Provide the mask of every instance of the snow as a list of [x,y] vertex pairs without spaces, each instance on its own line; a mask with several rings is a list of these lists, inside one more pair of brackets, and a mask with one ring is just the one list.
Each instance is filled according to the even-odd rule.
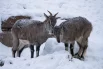
[[[57,42],[55,38],[49,38],[46,42],[41,45],[40,52],[40,56],[36,58],[35,56],[32,60],[30,57],[30,53],[29,48],[25,49],[21,55],[20,59],[19,57],[14,58],[12,57],[11,48],[9,48],[0,43],[0,60],[5,61],[4,66],[0,67],[0,69],[103,69],[103,43],[102,39],[103,33],[103,26],[102,28],[103,20],[103,0],[66,0],[29,0],[0,0],[0,21],[6,19],[10,16],[15,15],[28,15],[32,16],[32,19],[43,21],[44,21],[45,17],[44,18],[43,13],[49,14],[47,11],[48,10],[52,12],[54,14],[58,12],[59,12],[58,17],[67,18],[69,18],[79,16],[85,17],[91,22],[93,26],[93,30],[90,36],[89,41],[89,46],[85,57],[85,61],[83,61],[73,58],[71,61],[71,58],[70,53],[65,51],[64,48],[64,44],[62,43],[57,43]],[[75,42],[75,52],[77,52],[78,48],[78,46]],[[58,20],[57,24],[55,25],[59,25],[62,21],[63,20]],[[1,22],[0,24],[1,26]],[[1,32],[1,28],[0,30]]]

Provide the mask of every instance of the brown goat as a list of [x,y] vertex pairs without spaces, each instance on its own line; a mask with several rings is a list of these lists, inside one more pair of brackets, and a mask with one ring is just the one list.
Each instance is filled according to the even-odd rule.
[[15,22],[20,19],[31,19],[31,17],[29,16],[24,16],[21,15],[17,16],[11,16],[6,20],[2,21],[1,28],[2,31],[11,31],[11,29]]
[[[80,59],[84,59],[84,55],[87,49],[88,45],[88,37],[89,37],[92,30],[92,25],[86,18],[82,17],[73,17],[75,18],[71,18],[61,23],[60,26],[55,26],[54,30],[54,34],[56,37],[58,42],[63,42],[65,45],[65,50],[69,51],[68,50],[68,43],[70,43],[70,51],[71,55],[75,57]],[[74,44],[75,40],[77,42],[79,46],[79,50],[77,54],[76,52],[75,56],[73,50],[74,48]]]
[[[31,17],[30,16],[22,16],[22,15],[18,15],[18,16],[11,16],[7,20],[4,20],[4,21],[3,20],[1,25],[1,30],[4,31],[0,34],[0,36],[2,36],[3,38],[0,38],[1,41],[0,42],[5,45],[5,46],[12,47],[12,41],[13,41],[13,39],[12,36],[10,32],[11,32],[11,28],[12,28],[12,26],[14,25],[15,22],[20,19],[31,19]],[[26,45],[26,43],[25,43],[26,41],[25,40],[20,40],[20,44],[17,53],[20,58],[20,55],[24,48],[27,47],[28,45]],[[24,43],[25,43],[25,44]],[[23,46],[24,45],[24,46]]]
[[58,18],[58,17],[55,16],[59,13],[57,13],[54,15],[52,15],[52,13],[48,11],[50,14],[50,16],[48,16],[44,13],[45,18],[46,16],[46,20],[44,22],[33,20],[23,19],[16,21],[16,22],[13,26],[12,30],[11,30],[13,37],[13,44],[12,53],[14,58],[15,56],[15,54],[17,50],[19,43],[19,39],[28,40],[30,42],[30,46],[32,50],[31,51],[31,58],[33,58],[34,54],[34,45],[36,45],[36,57],[40,56],[39,55],[39,52],[41,44],[45,42],[49,37],[51,37],[52,30],[54,26],[55,25]]
[[[0,42],[4,45],[8,47],[12,47],[13,43],[12,44],[13,38],[11,32],[4,32],[0,33]],[[20,58],[21,52],[22,52],[24,48],[29,47],[30,44],[28,44],[30,43],[25,40],[19,40],[20,43],[18,49],[17,50],[17,54]]]

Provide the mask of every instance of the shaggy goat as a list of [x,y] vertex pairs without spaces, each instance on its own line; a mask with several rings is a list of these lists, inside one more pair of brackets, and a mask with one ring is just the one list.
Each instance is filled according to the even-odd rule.
[[32,48],[31,53],[31,58],[33,58],[34,54],[34,45],[36,45],[36,57],[40,56],[39,55],[39,52],[41,44],[45,42],[48,38],[52,36],[52,30],[54,26],[55,25],[58,18],[58,17],[55,16],[59,13],[57,13],[54,15],[51,14],[51,12],[47,11],[50,13],[50,16],[48,16],[44,13],[45,18],[46,16],[46,20],[44,22],[33,20],[23,19],[16,21],[16,22],[13,26],[11,31],[13,36],[13,44],[12,53],[14,58],[15,56],[15,54],[17,50],[19,43],[19,39],[27,40],[30,42],[31,50]]
[[[12,43],[13,39],[11,33],[10,34],[11,30],[11,29],[15,22],[20,19],[31,19],[31,17],[29,16],[25,16],[20,15],[16,16],[11,16],[6,20],[2,21],[1,19],[2,24],[1,25],[1,30],[4,32],[0,33],[1,38],[0,36],[1,43],[5,45],[5,46],[12,47]],[[17,51],[17,54],[20,58],[20,55],[24,48],[26,48],[28,46],[28,42],[25,40],[20,40],[19,39],[20,43],[19,47]],[[26,44],[26,42],[27,42],[27,43]]]
[[9,31],[10,32],[12,27],[17,20],[22,19],[31,19],[31,17],[29,16],[25,16],[19,15],[17,16],[11,16],[6,20],[1,20],[2,24],[1,22],[1,30],[4,31]]
[[[63,42],[65,45],[65,50],[68,50],[68,43],[70,43],[70,51],[71,55],[75,57],[80,59],[84,59],[84,55],[87,49],[88,45],[88,37],[89,37],[92,30],[92,25],[86,18],[82,17],[73,17],[75,18],[71,18],[61,23],[60,26],[55,26],[54,31],[54,35],[55,35],[58,42]],[[74,48],[74,44],[75,40],[79,46],[79,50],[77,54],[76,52],[75,56],[73,50]]]
[[[13,43],[12,45],[13,38],[11,32],[4,32],[0,33],[0,42],[6,46],[8,47],[12,47]],[[19,40],[20,43],[18,49],[17,50],[17,54],[20,58],[21,53],[23,50],[25,48],[29,46],[29,42],[28,42],[25,40]]]

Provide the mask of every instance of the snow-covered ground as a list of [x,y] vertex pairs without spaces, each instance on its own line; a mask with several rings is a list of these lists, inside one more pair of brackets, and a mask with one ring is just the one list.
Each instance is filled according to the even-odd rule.
[[[103,0],[0,0],[0,20],[3,19],[7,19],[9,16],[14,15],[28,15],[32,16],[33,19],[42,21],[45,19],[43,15],[43,13],[50,14],[46,11],[48,10],[52,12],[54,14],[57,12],[59,12],[58,16],[62,17],[66,17],[66,18],[70,17],[81,16],[86,17],[93,25],[93,30],[89,39],[89,46],[85,57],[85,61],[83,61],[73,58],[71,62],[70,60],[70,56],[68,59],[68,54],[70,54],[70,53],[65,51],[63,43],[57,43],[55,38],[49,38],[45,43],[41,45],[40,52],[40,56],[36,58],[36,57],[32,59],[30,57],[30,53],[29,48],[25,49],[22,54],[20,58],[16,57],[17,58],[12,58],[11,52],[11,48],[9,48],[5,46],[0,43],[0,60],[4,61],[5,63],[3,67],[0,67],[0,69],[103,69],[103,39],[102,41],[103,35]],[[76,43],[75,46],[75,53],[78,49],[78,47]],[[57,24],[58,26],[61,22],[62,21],[58,20]],[[1,28],[0,30],[1,32]]]

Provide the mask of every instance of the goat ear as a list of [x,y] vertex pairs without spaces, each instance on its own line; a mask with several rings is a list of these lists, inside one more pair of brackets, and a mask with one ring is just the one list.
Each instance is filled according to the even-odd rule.
[[55,18],[56,16],[58,13],[58,12],[54,15]]
[[49,17],[44,13],[44,15],[47,19]]

